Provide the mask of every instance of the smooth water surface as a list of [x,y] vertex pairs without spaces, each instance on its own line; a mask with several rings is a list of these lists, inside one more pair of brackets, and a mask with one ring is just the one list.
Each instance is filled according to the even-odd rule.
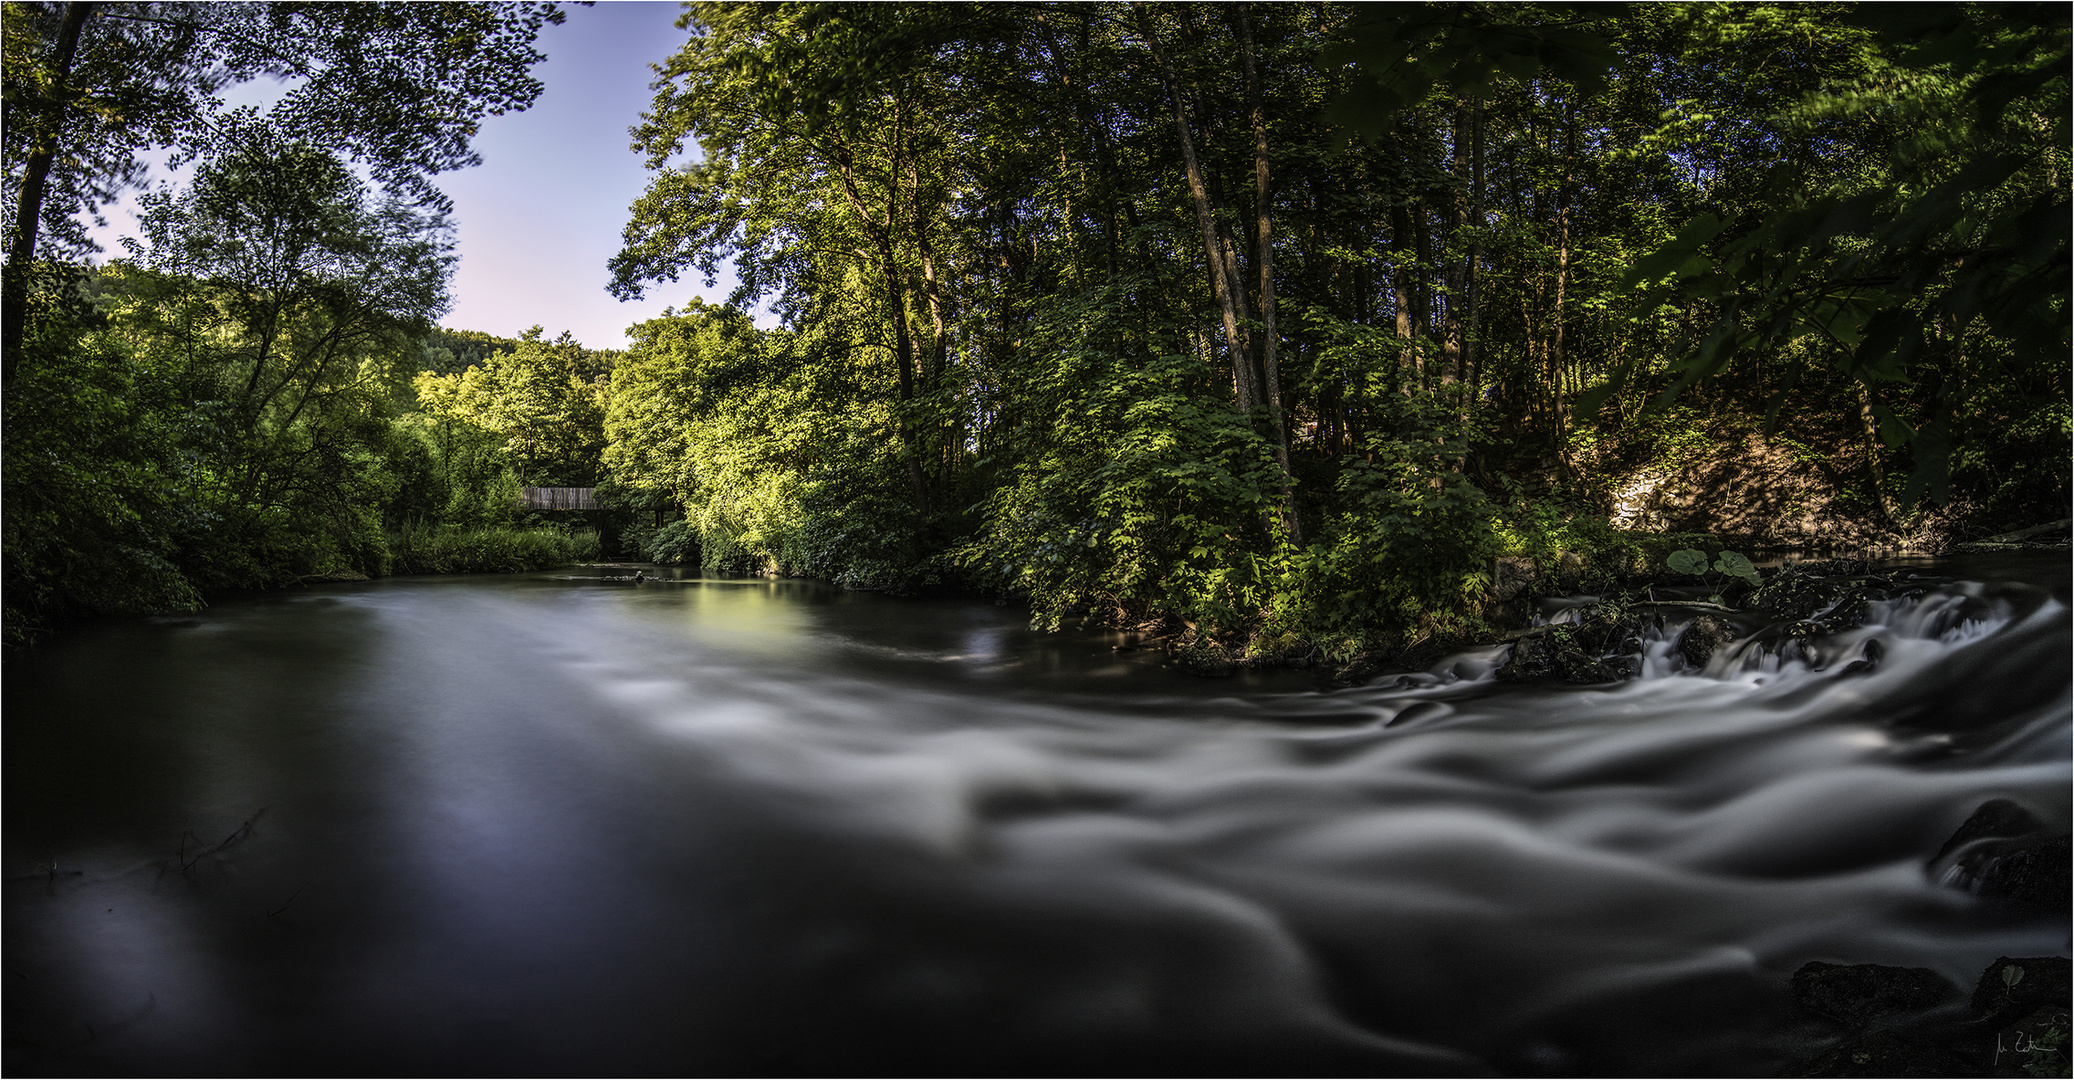
[[[1881,608],[1873,624],[1826,643],[1824,671],[1753,651],[1687,672],[1658,643],[1639,682],[1599,689],[1502,686],[1496,648],[1364,688],[1319,692],[1301,672],[1208,682],[1174,674],[1101,634],[1032,635],[1015,608],[846,593],[805,582],[685,578],[637,584],[602,566],[504,578],[402,579],[224,603],[199,616],[100,624],[6,659],[6,1057],[10,1074],[1013,1074],[1766,1074],[1820,1039],[1785,1007],[1785,979],[1806,960],[1930,966],[1965,988],[1992,958],[2067,952],[2065,917],[1981,899],[1943,882],[1932,856],[1984,800],[2012,798],[2064,833],[2069,813],[2069,622],[2063,564],[2048,587],[1953,582]],[[1876,671],[1840,673],[1869,639],[1885,646]]]

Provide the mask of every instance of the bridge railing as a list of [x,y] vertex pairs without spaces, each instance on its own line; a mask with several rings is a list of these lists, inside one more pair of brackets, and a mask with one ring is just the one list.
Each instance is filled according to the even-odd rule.
[[594,497],[594,487],[523,487],[519,502],[523,508],[533,510],[595,510],[600,508]]

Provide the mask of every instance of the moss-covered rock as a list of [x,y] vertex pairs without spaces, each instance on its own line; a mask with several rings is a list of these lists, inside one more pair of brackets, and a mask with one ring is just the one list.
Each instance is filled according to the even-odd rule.
[[1168,647],[1169,664],[1182,671],[1198,676],[1221,677],[1233,675],[1237,666],[1231,651],[1215,641],[1203,636],[1191,636]]
[[1684,627],[1677,640],[1677,649],[1681,657],[1694,669],[1704,669],[1718,652],[1738,639],[1742,635],[1736,625],[1728,619],[1716,614],[1701,614]]
[[1504,682],[1555,681],[1576,684],[1593,684],[1619,681],[1633,674],[1633,666],[1626,655],[1607,649],[1608,638],[1619,638],[1620,623],[1614,619],[1595,618],[1579,625],[1556,625],[1535,629],[1516,640],[1505,664],[1500,668],[1497,677]]

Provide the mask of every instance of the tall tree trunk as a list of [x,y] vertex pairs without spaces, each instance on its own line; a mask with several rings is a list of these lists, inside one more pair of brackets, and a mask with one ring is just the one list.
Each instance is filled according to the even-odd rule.
[[1474,410],[1481,404],[1481,376],[1478,366],[1477,347],[1480,328],[1480,295],[1482,250],[1481,235],[1486,220],[1484,200],[1484,106],[1480,98],[1474,105],[1472,140],[1471,203],[1470,217],[1475,231],[1469,245],[1465,270],[1467,296],[1462,364],[1468,399],[1467,408]]
[[[1077,75],[1073,64],[1062,56],[1056,35],[1046,35],[1047,52],[1062,89],[1071,97],[1079,126],[1088,138],[1096,166],[1097,191],[1090,193],[1103,210],[1105,270],[1112,281],[1119,271],[1119,212],[1116,194],[1118,189],[1116,165],[1102,129],[1093,115],[1089,92]],[[1090,50],[1090,25],[1085,19],[1078,25],[1079,55],[1085,57]],[[1049,29],[1050,21],[1041,14],[1037,20]]]
[[60,25],[53,57],[53,75],[37,124],[36,140],[25,163],[24,174],[18,196],[15,224],[9,243],[4,282],[0,282],[0,382],[11,382],[24,337],[24,323],[27,311],[28,278],[39,232],[41,208],[47,191],[48,175],[58,149],[69,103],[71,71],[81,33],[96,4],[79,0],[67,4]]
[[[947,334],[939,285],[921,192],[917,165],[911,157],[908,166],[912,196],[911,221],[923,273],[924,296],[930,315],[932,336],[927,368],[923,371],[922,384],[926,392],[947,385]],[[955,452],[956,430],[947,433],[939,427],[935,434],[939,441],[937,479],[939,487],[947,480],[950,455]]]
[[1135,8],[1138,25],[1159,67],[1172,101],[1174,122],[1183,157],[1184,167],[1222,320],[1233,369],[1237,404],[1241,411],[1250,414],[1255,406],[1236,305],[1239,286],[1234,277],[1228,278],[1226,255],[1211,210],[1211,205],[1189,125],[1182,86],[1143,6]]
[[897,129],[894,143],[889,149],[890,164],[883,221],[868,208],[857,181],[850,147],[838,145],[834,158],[842,189],[860,228],[873,239],[887,288],[888,316],[894,330],[896,367],[900,404],[899,431],[917,513],[927,514],[930,506],[926,476],[921,465],[917,434],[911,415],[917,394],[916,368],[906,306],[906,295],[895,250],[894,235],[900,220],[898,201],[900,151]]
[[1882,445],[1878,433],[1878,426],[1875,406],[1867,386],[1861,380],[1856,386],[1869,476],[1872,482],[1875,502],[1883,518],[1891,522],[1892,514],[1886,494],[1884,465],[1881,457]]
[[1572,170],[1575,144],[1573,118],[1566,117],[1564,128],[1565,149],[1562,179],[1558,194],[1558,253],[1550,352],[1553,379],[1556,450],[1559,460],[1567,467],[1572,467],[1568,446],[1569,415],[1565,398],[1568,387],[1568,370],[1565,352],[1565,303],[1571,251],[1570,243]]
[[929,370],[925,373],[924,386],[932,386],[942,379],[947,365],[947,335],[939,284],[933,257],[933,246],[929,239],[927,223],[921,198],[917,167],[911,159],[908,168],[914,197],[912,224],[924,279],[924,294],[932,323],[932,341]]
[[1396,334],[1402,343],[1397,382],[1400,393],[1409,394],[1416,381],[1416,350],[1413,341],[1413,308],[1412,263],[1415,253],[1413,242],[1410,210],[1403,202],[1392,207],[1393,276],[1392,281]]
[[[1432,286],[1428,276],[1433,265],[1428,219],[1424,202],[1422,198],[1413,202],[1410,209],[1413,245],[1415,257],[1414,274],[1411,285],[1413,334],[1418,338],[1425,338],[1431,331]],[[1415,374],[1419,387],[1429,387],[1429,370],[1423,350],[1414,350]]]
[[1260,274],[1259,299],[1263,328],[1261,336],[1261,369],[1271,434],[1280,471],[1283,517],[1292,542],[1301,544],[1301,524],[1295,499],[1279,373],[1277,317],[1270,203],[1270,166],[1263,103],[1250,24],[1249,4],[1239,5],[1236,22],[1247,86],[1254,139],[1257,261]]
[[1444,387],[1453,387],[1459,380],[1463,349],[1464,322],[1462,317],[1466,290],[1466,264],[1445,257],[1445,248],[1459,246],[1468,221],[1468,117],[1466,104],[1458,104],[1453,117],[1451,135],[1451,174],[1455,181],[1451,192],[1448,227],[1448,240],[1443,249],[1445,304],[1442,314],[1441,336],[1442,342],[1439,382]]
[[[1263,400],[1252,326],[1253,313],[1250,307],[1242,256],[1243,245],[1233,236],[1233,221],[1244,225],[1234,205],[1234,192],[1227,189],[1214,162],[1200,158],[1201,172],[1211,203],[1211,220],[1215,226],[1224,263],[1223,277],[1237,316],[1239,346],[1244,354],[1234,378],[1245,382],[1245,397],[1258,409]],[[1185,59],[1202,55],[1196,31],[1194,6],[1186,2],[1175,4],[1176,24]],[[1191,129],[1208,135],[1209,125],[1200,87],[1193,75],[1181,83]]]
[[[1252,402],[1251,409],[1259,409],[1263,403],[1262,384],[1253,329],[1253,315],[1243,253],[1247,248],[1234,234],[1234,223],[1244,229],[1245,223],[1234,205],[1232,192],[1226,190],[1219,173],[1212,163],[1199,157],[1206,191],[1210,199],[1211,219],[1216,231],[1219,252],[1223,261],[1222,277],[1237,317],[1238,341],[1242,354],[1234,378],[1245,382],[1245,400]],[[1186,86],[1186,99],[1191,130],[1208,133],[1208,128],[1197,88],[1192,83]],[[1189,18],[1182,20],[1183,44],[1193,54],[1196,40],[1189,28]]]
[[917,511],[926,515],[929,511],[929,496],[926,476],[922,467],[916,429],[911,415],[916,399],[917,383],[912,341],[908,329],[905,294],[891,244],[889,239],[881,243],[881,260],[887,283],[889,314],[895,333],[896,369],[902,407],[899,426],[903,441],[908,474]]

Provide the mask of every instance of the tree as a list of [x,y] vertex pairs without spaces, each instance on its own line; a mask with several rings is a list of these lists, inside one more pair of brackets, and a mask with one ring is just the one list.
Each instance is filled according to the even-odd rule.
[[[441,211],[447,206],[430,177],[479,162],[468,146],[484,117],[527,108],[542,88],[527,70],[544,56],[532,45],[541,27],[564,19],[554,3],[24,3],[5,5],[5,123],[0,152],[12,198],[6,202],[8,239],[0,347],[11,373],[28,314],[30,264],[40,256],[75,258],[92,249],[75,215],[96,212],[144,175],[139,155],[152,148],[172,148],[176,161],[226,150],[257,122],[284,139],[332,149],[365,166],[393,195]],[[224,86],[263,77],[286,80],[290,89],[263,117],[226,112],[217,94]]]
[[[680,23],[694,31],[690,42],[662,69],[654,109],[635,131],[635,147],[662,173],[633,208],[624,250],[612,260],[614,294],[627,299],[641,294],[646,282],[672,280],[691,268],[711,276],[719,258],[731,258],[744,284],[735,301],[776,290],[781,308],[814,307],[819,318],[869,324],[877,331],[864,340],[890,358],[902,463],[914,511],[925,517],[933,511],[931,471],[948,454],[944,430],[958,425],[941,414],[952,311],[944,282],[954,277],[940,234],[962,170],[951,148],[972,102],[959,96],[947,70],[961,57],[953,46],[988,19],[984,10],[967,6],[802,4],[783,6],[701,4]],[[695,143],[705,160],[687,169],[665,169],[665,163]]]
[[364,543],[363,509],[370,501],[369,458],[385,433],[385,411],[400,365],[447,303],[446,286],[453,259],[446,220],[392,196],[373,201],[339,157],[252,126],[236,149],[202,164],[192,185],[181,193],[153,192],[142,198],[144,240],[130,242],[136,265],[118,261],[113,270],[122,302],[118,321],[147,343],[152,357],[182,370],[192,409],[187,449],[204,465],[191,477],[189,494],[221,515],[222,543],[316,522],[343,542]]
[[[1899,502],[1947,501],[1954,447],[1989,434],[1975,400],[2014,379],[2039,400],[2064,399],[2064,379],[2033,379],[2033,373],[2063,374],[2069,349],[2068,64],[2070,33],[2066,10],[2056,4],[1866,8],[1854,13],[1858,71],[1781,109],[1770,125],[1782,136],[1811,136],[1853,126],[1870,137],[1875,155],[1862,169],[1811,169],[1804,160],[1787,160],[1760,171],[1761,200],[1696,216],[1626,276],[1628,285],[1652,285],[1643,309],[1679,301],[1706,305],[1712,313],[1682,345],[1676,360],[1678,376],[1658,397],[1666,403],[1697,381],[1720,375],[1735,360],[1815,343],[1800,354],[1834,366],[1859,386],[1868,422],[1890,446],[1911,448],[1914,467]],[[1913,423],[1882,398],[1893,387],[1915,388],[1923,395]],[[1765,405],[1774,425],[1801,370],[1797,366]],[[1592,409],[1626,379],[1625,368],[1579,408]]]
[[536,326],[525,332],[510,351],[495,352],[457,374],[420,373],[414,383],[422,411],[443,423],[457,424],[491,435],[520,484],[539,486],[593,486],[599,478],[611,364],[583,348],[566,332],[554,341],[544,340],[542,328]]

